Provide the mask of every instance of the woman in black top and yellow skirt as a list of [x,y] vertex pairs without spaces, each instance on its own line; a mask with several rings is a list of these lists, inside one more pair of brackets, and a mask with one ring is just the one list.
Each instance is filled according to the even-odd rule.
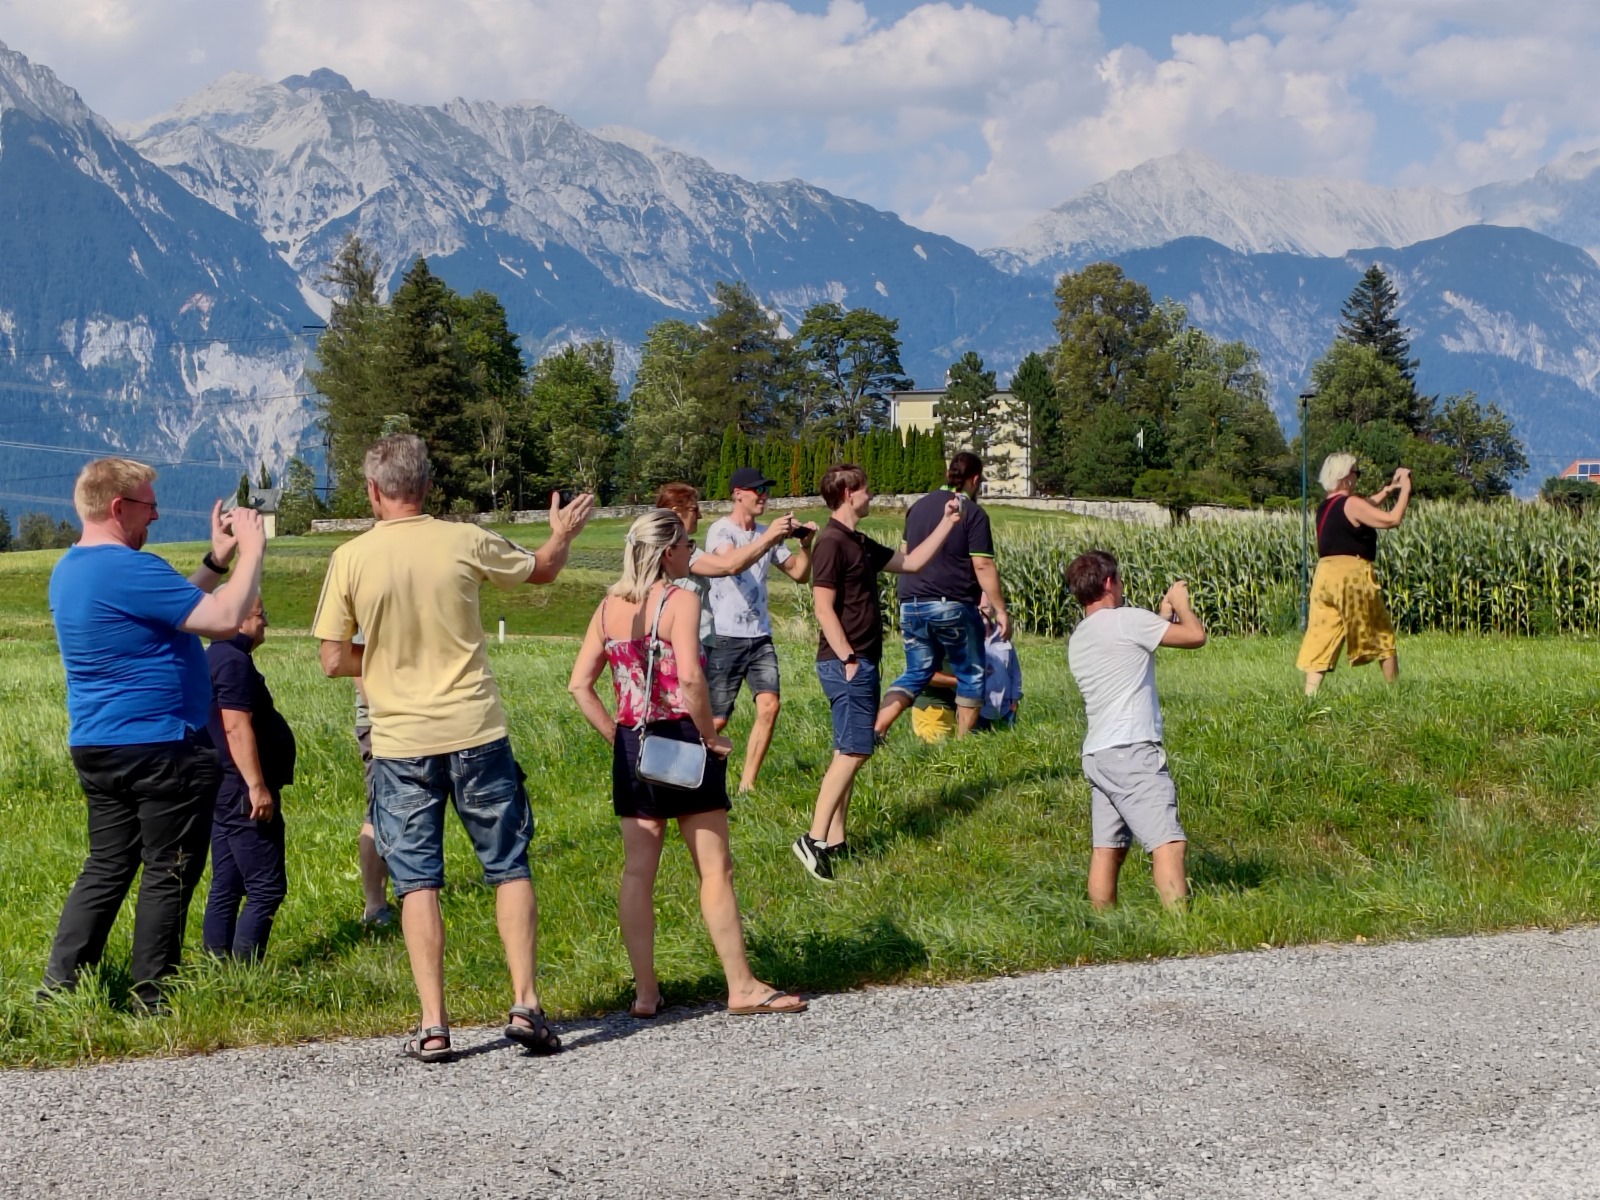
[[[1393,682],[1398,678],[1398,661],[1394,631],[1379,589],[1373,566],[1377,544],[1377,530],[1395,528],[1402,522],[1411,494],[1410,469],[1398,467],[1390,484],[1368,498],[1354,495],[1357,478],[1356,455],[1336,452],[1325,459],[1318,478],[1328,495],[1317,512],[1318,565],[1310,587],[1308,623],[1296,667],[1305,673],[1305,695],[1315,694],[1325,673],[1334,668],[1342,644],[1352,667],[1379,660],[1386,681]],[[1377,507],[1393,493],[1399,493],[1395,505],[1387,510]]]

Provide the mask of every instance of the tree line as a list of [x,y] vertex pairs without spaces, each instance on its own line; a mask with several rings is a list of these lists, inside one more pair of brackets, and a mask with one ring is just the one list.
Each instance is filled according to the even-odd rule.
[[[792,333],[741,283],[718,283],[703,319],[659,321],[641,344],[631,394],[621,395],[612,344],[599,340],[565,345],[530,365],[495,295],[456,293],[419,257],[387,300],[378,298],[379,261],[369,247],[352,237],[325,275],[336,295],[309,379],[320,392],[328,477],[320,488],[309,466],[292,459],[286,470],[278,526],[293,533],[317,514],[366,515],[361,459],[367,444],[387,431],[410,430],[426,438],[436,472],[434,506],[446,514],[541,506],[551,488],[595,491],[608,500],[639,503],[667,480],[689,480],[718,497],[736,465],[757,465],[785,492],[808,494],[829,462],[872,458],[869,472],[881,490],[920,490],[939,480],[933,465],[958,448],[979,452],[992,483],[1009,478],[1015,447],[1029,453],[1034,492],[1153,499],[1179,511],[1201,501],[1268,505],[1299,492],[1301,445],[1286,438],[1273,412],[1258,353],[1242,342],[1222,342],[1191,323],[1182,305],[1160,301],[1110,262],[1063,274],[1056,287],[1055,342],[1016,363],[1007,390],[975,351],[953,361],[935,411],[938,431],[888,433],[889,394],[912,387],[901,366],[897,320],[827,300],[811,306]],[[1351,448],[1379,474],[1410,464],[1421,496],[1486,498],[1507,493],[1528,462],[1506,414],[1469,393],[1444,398],[1421,394],[1394,287],[1375,265],[1350,294],[1334,344],[1314,366],[1304,425],[1308,459]]]

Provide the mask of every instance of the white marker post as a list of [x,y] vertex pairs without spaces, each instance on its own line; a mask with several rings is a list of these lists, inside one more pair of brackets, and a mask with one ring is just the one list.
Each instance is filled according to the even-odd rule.
[[498,643],[503,645],[506,639],[506,622],[505,618],[502,614],[498,620]]

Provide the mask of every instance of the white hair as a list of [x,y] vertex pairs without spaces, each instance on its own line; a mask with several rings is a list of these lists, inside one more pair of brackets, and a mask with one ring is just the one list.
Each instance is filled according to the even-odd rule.
[[1319,471],[1318,480],[1324,491],[1332,492],[1356,469],[1357,455],[1349,452],[1337,452],[1326,456]]

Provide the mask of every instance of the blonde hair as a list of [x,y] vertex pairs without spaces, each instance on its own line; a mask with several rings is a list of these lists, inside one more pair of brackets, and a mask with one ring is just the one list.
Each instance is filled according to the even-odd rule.
[[1319,471],[1318,480],[1324,491],[1333,492],[1343,480],[1355,470],[1358,456],[1349,452],[1337,452],[1326,456]]
[[608,590],[608,594],[632,602],[642,602],[653,585],[666,577],[665,556],[667,551],[687,537],[683,523],[676,513],[668,509],[657,508],[636,519],[625,538],[622,576]]
[[74,507],[81,521],[103,521],[109,517],[111,502],[145,484],[153,482],[158,475],[154,467],[130,459],[112,457],[95,460],[87,464],[78,474],[73,493]]

